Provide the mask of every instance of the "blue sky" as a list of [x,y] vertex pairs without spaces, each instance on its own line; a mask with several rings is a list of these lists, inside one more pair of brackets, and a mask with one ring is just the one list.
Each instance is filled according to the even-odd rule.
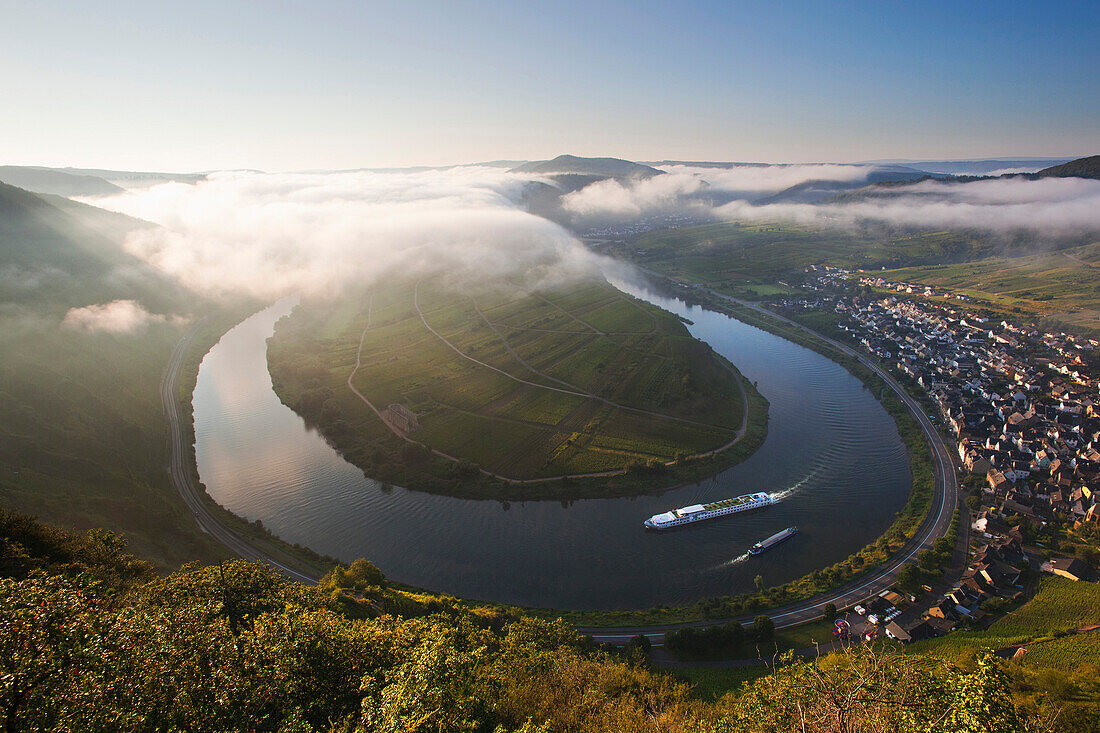
[[1100,3],[924,2],[696,2],[246,2],[0,2],[0,163],[187,170],[244,167],[272,170],[427,164],[549,157],[564,152],[646,159],[802,161],[1094,154],[1100,152]]

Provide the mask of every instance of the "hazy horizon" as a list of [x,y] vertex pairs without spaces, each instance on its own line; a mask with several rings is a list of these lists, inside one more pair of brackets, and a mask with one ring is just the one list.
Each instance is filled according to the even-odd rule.
[[0,160],[0,166],[47,169],[51,170],[93,171],[124,173],[152,173],[186,175],[228,172],[251,172],[267,174],[294,174],[401,171],[430,169],[443,170],[454,168],[486,166],[499,166],[503,163],[520,163],[550,160],[565,155],[586,158],[606,158],[626,160],[659,167],[663,165],[703,163],[736,166],[760,166],[793,167],[824,165],[849,166],[879,166],[936,163],[988,162],[1001,160],[1020,161],[1072,160],[1097,154],[1092,152],[1047,155],[1011,154],[971,157],[885,158],[846,161],[822,159],[814,160],[728,160],[715,157],[704,157],[692,159],[654,158],[625,158],[608,154],[578,155],[569,150],[540,158],[493,159],[432,163],[397,163],[390,165],[361,165],[337,168],[305,167],[292,169],[232,168],[227,167],[178,169],[159,168],[148,166],[121,167],[108,165],[81,165],[70,163],[51,164]]
[[344,169],[464,164],[501,159],[541,160],[564,153],[642,160],[778,162],[856,162],[883,159],[973,159],[1003,157],[1010,151],[1047,158],[1100,151],[1100,53],[1092,35],[1100,17],[1097,6],[1007,3],[928,3],[906,8],[856,2],[841,8],[808,3],[761,6],[710,1],[684,6],[565,2],[551,7],[492,2],[469,5],[446,3],[324,2],[303,13],[291,6],[259,6],[245,0],[200,1],[176,8],[128,1],[102,6],[1,0],[0,61],[6,112],[0,119],[0,163],[163,171]]

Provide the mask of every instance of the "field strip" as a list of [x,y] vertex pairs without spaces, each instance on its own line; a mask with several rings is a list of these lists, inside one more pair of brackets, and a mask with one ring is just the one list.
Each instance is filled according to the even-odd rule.
[[[593,399],[615,408],[664,419],[720,430],[728,430],[728,428],[683,418],[663,414],[643,409],[619,404],[590,392],[581,392],[543,385],[516,377],[503,370],[475,358],[465,353],[428,324],[420,307],[418,299],[420,280],[414,288],[414,306],[425,327],[440,340],[460,356],[476,364],[489,369],[517,382],[542,389]],[[535,370],[516,356],[523,365],[540,376],[558,381]],[[514,352],[505,344],[506,348],[515,356]]]
[[[597,396],[547,386],[519,379],[496,368],[472,358],[463,353],[427,324],[418,302],[419,281],[414,290],[414,305],[424,326],[440,340],[461,356],[467,359],[506,376],[511,379],[534,387],[587,398],[592,398],[618,408],[689,423],[693,421],[618,405]],[[374,294],[368,301],[367,323],[361,333],[356,356],[356,363],[346,381],[348,387],[363,403],[367,405],[394,435],[409,443],[419,445],[423,444],[410,438],[396,426],[392,424],[374,404],[353,385],[353,380],[362,365],[362,351],[367,334],[372,324]],[[569,474],[527,479],[518,479],[506,476],[478,467],[481,474],[513,484],[533,484],[550,482],[568,478],[572,479],[608,477],[626,473],[626,469],[616,469],[605,471]],[[691,458],[708,457],[728,449],[744,438],[747,431],[749,404],[741,379],[736,379],[742,398],[743,412],[741,425],[727,444],[706,452],[695,454]],[[437,456],[455,463],[462,463],[463,459],[445,453],[429,446],[424,446]],[[693,423],[708,427],[718,427],[700,423]]]
[[[410,438],[403,432],[391,423],[375,405],[353,385],[352,381],[361,366],[362,349],[367,333],[371,327],[373,307],[373,295],[371,295],[368,306],[368,313],[367,322],[361,334],[356,357],[356,364],[347,380],[347,386],[360,400],[370,408],[394,435],[409,443],[419,445],[423,444]],[[563,475],[530,479],[517,479],[492,472],[478,466],[478,471],[484,475],[504,481],[511,484],[525,484],[542,483],[559,480],[565,478],[591,478],[612,476],[621,474],[626,471],[621,469],[599,472]],[[455,463],[462,463],[463,460],[425,445],[433,454]]]
[[[600,336],[608,335],[594,326],[588,323],[551,300],[540,294],[532,292],[528,294],[535,297],[559,311],[572,320],[584,326]],[[521,288],[521,292],[525,292]]]
[[[616,298],[627,303],[638,310],[644,313],[651,319],[652,325],[651,329],[647,331],[625,332],[617,331],[613,333],[604,332],[551,300],[537,293],[532,292],[528,294],[539,299],[558,310],[571,319],[585,326],[601,337],[618,336],[638,336],[651,335],[657,332],[658,326],[656,315],[639,305],[626,295],[619,293]],[[520,327],[510,327],[517,330],[542,330],[540,329],[524,329]]]
[[557,383],[565,387],[576,390],[582,389],[574,385],[541,372],[533,367],[516,352],[512,348],[504,336],[486,316],[474,298],[467,293],[463,292],[473,305],[476,312],[490,329],[494,332],[506,350],[515,360],[529,371],[536,375]]
[[[740,440],[747,431],[748,411],[747,395],[743,386],[741,376],[735,372],[724,360],[718,359],[722,366],[731,372],[740,392],[743,408],[742,421],[739,427],[734,432],[733,437],[729,443],[706,452],[696,454],[696,457],[707,457],[727,449]],[[508,352],[521,364],[533,373],[537,375],[574,389],[580,388],[539,371],[530,365],[512,349],[505,338],[488,319],[472,296],[466,294],[473,304],[476,311],[482,319],[496,334]],[[623,409],[639,409],[616,405],[597,396],[593,395],[594,399],[599,399]],[[681,419],[671,416],[662,416],[667,419],[676,420]],[[658,326],[654,318],[654,330]],[[646,413],[659,416],[659,413]],[[706,423],[695,423],[701,425]]]

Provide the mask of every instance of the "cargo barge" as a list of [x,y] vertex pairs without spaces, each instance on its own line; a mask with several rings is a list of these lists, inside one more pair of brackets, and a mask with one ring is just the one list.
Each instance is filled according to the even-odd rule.
[[769,506],[775,503],[775,499],[768,493],[760,492],[705,504],[696,504],[655,515],[644,521],[644,526],[648,529],[661,530],[753,509]]
[[788,539],[792,536],[797,533],[797,527],[789,527],[753,545],[748,551],[750,555],[757,555]]

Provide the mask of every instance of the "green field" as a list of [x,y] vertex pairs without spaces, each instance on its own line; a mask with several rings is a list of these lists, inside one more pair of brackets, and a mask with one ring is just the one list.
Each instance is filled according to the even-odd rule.
[[[275,387],[286,403],[317,423],[345,454],[368,471],[415,483],[419,474],[452,481],[456,470],[471,475],[473,466],[508,480],[552,479],[628,469],[651,480],[669,470],[665,464],[713,451],[731,443],[746,417],[746,395],[751,405],[750,435],[718,459],[726,465],[745,456],[745,447],[758,445],[766,423],[757,416],[762,400],[731,366],[690,335],[677,317],[626,295],[599,279],[547,290],[531,291],[507,283],[455,289],[434,281],[394,283],[334,302],[309,301],[278,326],[268,352]],[[397,402],[415,412],[421,426],[408,437],[463,463],[425,455],[419,471],[409,471],[415,451],[403,443],[345,383],[355,369],[353,386],[380,411]]]
[[1029,256],[988,258],[965,263],[907,268],[874,273],[888,280],[918,282],[972,297],[975,304],[993,309],[1053,319],[1073,325],[1096,329],[1100,320],[1100,242],[1086,246]]
[[727,222],[648,232],[610,252],[671,276],[694,282],[722,282],[760,291],[761,297],[777,293],[775,278],[813,264],[826,264],[851,268],[899,267],[906,265],[963,261],[997,252],[997,243],[984,235],[943,231],[898,233],[871,227],[858,231],[836,228],[814,227],[787,222],[750,223]]
[[1095,330],[1100,323],[1100,244],[1092,237],[1061,238],[996,235],[956,231],[896,231],[870,225],[855,229],[813,227],[789,222],[760,223],[728,222],[648,232],[628,242],[611,245],[609,253],[683,282],[707,284],[733,296],[754,300],[792,293],[806,266],[817,264],[865,270],[888,279],[928,283],[973,297],[975,304],[1006,315],[1022,314]]

